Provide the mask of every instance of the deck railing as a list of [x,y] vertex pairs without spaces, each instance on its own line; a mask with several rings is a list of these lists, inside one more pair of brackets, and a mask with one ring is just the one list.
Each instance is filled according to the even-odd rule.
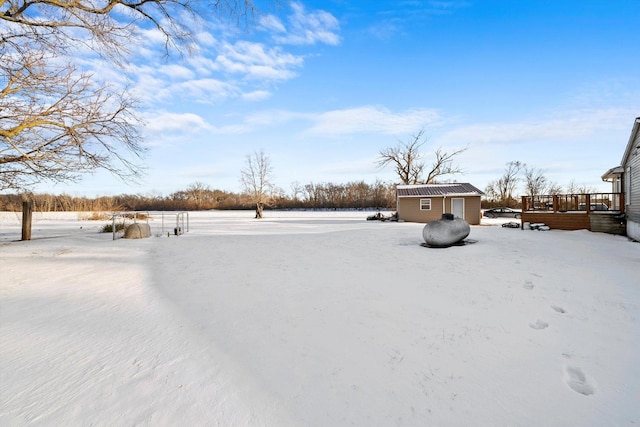
[[624,213],[624,193],[591,193],[589,194],[567,194],[528,196],[522,196],[522,211],[572,212],[601,213]]

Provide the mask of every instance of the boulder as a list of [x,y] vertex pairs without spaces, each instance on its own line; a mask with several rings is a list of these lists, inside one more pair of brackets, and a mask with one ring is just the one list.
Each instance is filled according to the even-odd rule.
[[124,234],[124,238],[132,239],[147,238],[151,236],[151,230],[149,224],[143,223],[136,223],[129,225],[126,229]]
[[450,214],[443,214],[441,219],[427,223],[423,229],[423,237],[427,245],[431,247],[448,247],[458,243],[465,239],[470,234],[470,225],[464,220],[460,218],[455,218]]

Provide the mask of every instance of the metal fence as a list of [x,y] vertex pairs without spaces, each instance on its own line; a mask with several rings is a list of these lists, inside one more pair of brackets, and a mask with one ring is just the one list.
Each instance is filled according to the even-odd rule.
[[158,211],[127,211],[127,212],[112,213],[112,221],[111,225],[112,229],[113,241],[123,236],[128,225],[143,221],[153,229],[152,235],[159,237],[173,235],[178,236],[189,231],[189,213],[182,211],[178,212]]

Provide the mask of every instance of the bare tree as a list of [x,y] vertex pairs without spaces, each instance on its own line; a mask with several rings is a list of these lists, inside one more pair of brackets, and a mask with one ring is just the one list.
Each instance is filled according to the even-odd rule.
[[425,177],[426,164],[421,149],[427,141],[426,137],[423,140],[424,130],[423,128],[417,134],[413,135],[411,140],[405,141],[398,141],[396,146],[386,148],[380,151],[377,165],[382,168],[392,164],[401,184],[407,184],[434,183],[439,177],[447,175],[458,174],[463,172],[460,167],[453,165],[453,159],[458,155],[467,150],[467,147],[449,152],[444,151],[440,146],[435,152],[435,159]]
[[459,166],[453,165],[453,158],[467,150],[468,146],[464,148],[455,150],[450,153],[443,151],[442,148],[438,148],[435,153],[435,159],[431,166],[431,170],[427,173],[427,177],[424,183],[434,183],[440,176],[459,174],[465,172]]
[[547,194],[552,195],[557,195],[563,193],[563,190],[561,185],[556,182],[550,182],[547,187],[546,192]]
[[291,195],[292,201],[296,201],[300,200],[300,196],[304,193],[304,187],[297,181],[295,181],[290,184]]
[[545,194],[546,190],[548,186],[548,182],[542,170],[531,167],[524,165],[524,175],[525,193],[529,196],[533,197],[538,196]]
[[194,205],[195,209],[203,209],[207,205],[211,204],[213,197],[213,192],[209,186],[201,182],[195,182],[187,187],[185,191],[188,198]]
[[578,184],[574,181],[576,180],[571,180],[571,181],[567,187],[566,192],[569,194],[588,194],[597,192],[597,191],[594,187],[582,184]]
[[424,162],[421,158],[420,149],[426,141],[420,141],[425,130],[420,130],[417,134],[412,136],[412,139],[408,141],[398,141],[396,146],[383,149],[379,153],[378,166],[382,168],[390,164],[394,166],[396,174],[402,184],[414,184],[418,183],[424,169]]
[[[164,36],[166,54],[172,50],[187,51],[190,45],[190,26],[197,15],[194,1],[186,0],[108,0],[97,2],[90,0],[59,1],[39,0],[0,0],[0,189],[22,189],[41,180],[62,181],[77,180],[82,173],[104,168],[123,178],[136,177],[140,172],[138,161],[143,154],[138,128],[141,124],[136,112],[136,103],[127,90],[111,87],[96,76],[79,70],[73,50],[81,47],[94,51],[115,67],[125,62],[138,28],[153,28]],[[211,8],[201,8],[230,16],[245,16],[253,11],[253,1],[213,0]]]
[[263,219],[263,208],[265,203],[267,203],[271,188],[273,187],[272,180],[272,168],[269,156],[261,150],[246,156],[245,166],[241,171],[241,176],[240,180],[246,193],[251,196],[256,206],[256,219]]
[[507,163],[504,175],[497,180],[489,183],[486,188],[485,191],[489,197],[492,197],[494,201],[496,201],[505,206],[510,206],[516,203],[513,194],[519,181],[519,175],[525,164],[519,161],[512,161]]
[[21,189],[42,180],[61,181],[76,179],[80,173],[102,168],[124,178],[134,178],[139,175],[141,168],[134,162],[144,153],[136,125],[135,102],[126,92],[117,92],[106,86],[95,85],[89,74],[79,72],[72,64],[58,65],[53,73],[48,55],[40,52],[27,52],[25,56],[20,56],[14,59],[3,57],[0,63],[0,140],[0,189]]

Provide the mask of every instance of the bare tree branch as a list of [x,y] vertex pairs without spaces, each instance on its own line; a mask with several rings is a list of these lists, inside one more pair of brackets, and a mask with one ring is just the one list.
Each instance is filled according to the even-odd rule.
[[486,188],[485,193],[495,201],[498,201],[500,204],[508,207],[517,203],[513,197],[513,194],[520,179],[518,176],[523,168],[527,165],[519,161],[512,161],[507,163],[504,175],[497,180],[489,183]]
[[102,168],[125,178],[137,177],[142,169],[134,162],[144,153],[136,126],[139,121],[134,112],[135,102],[125,93],[114,92],[107,86],[94,85],[89,74],[80,73],[71,63],[55,67],[49,66],[50,60],[44,53],[25,52],[16,62],[3,58],[0,69],[5,77],[0,82],[5,84],[0,88],[0,188],[22,188],[43,180],[64,181],[77,179],[80,173]]
[[377,165],[382,168],[388,165],[393,165],[401,184],[410,184],[433,183],[441,176],[463,173],[463,171],[460,167],[453,164],[454,158],[468,149],[468,147],[461,148],[449,153],[445,151],[440,147],[435,151],[435,159],[424,179],[425,164],[424,155],[419,151],[427,141],[426,137],[423,141],[424,129],[421,129],[418,133],[412,136],[412,139],[406,142],[399,140],[397,146],[386,148],[380,151]]
[[562,193],[562,187],[555,182],[549,181],[542,170],[531,167],[531,169],[524,164],[524,175],[526,194],[532,197],[542,195],[552,195]]
[[413,135],[411,140],[407,141],[398,141],[396,146],[383,149],[379,153],[378,166],[382,168],[390,164],[394,166],[397,176],[402,184],[415,184],[419,182],[425,165],[420,153],[420,149],[426,141],[420,141],[424,133],[424,129],[421,129],[417,134]]
[[435,159],[424,183],[435,183],[440,176],[459,174],[464,173],[464,170],[458,166],[453,165],[453,159],[460,154],[466,151],[468,147],[455,150],[450,153],[443,151],[441,147],[435,151]]
[[[22,189],[42,180],[63,181],[79,179],[82,173],[105,169],[125,179],[136,177],[142,170],[138,163],[145,151],[141,144],[139,128],[142,124],[136,113],[136,103],[127,89],[115,89],[95,76],[82,71],[72,54],[78,45],[86,46],[116,66],[124,63],[137,31],[152,28],[164,36],[166,54],[172,49],[188,51],[191,41],[191,25],[201,11],[239,16],[253,12],[253,0],[214,0],[206,7],[200,2],[188,0],[0,0],[0,189]],[[197,11],[194,4],[202,6]]]

